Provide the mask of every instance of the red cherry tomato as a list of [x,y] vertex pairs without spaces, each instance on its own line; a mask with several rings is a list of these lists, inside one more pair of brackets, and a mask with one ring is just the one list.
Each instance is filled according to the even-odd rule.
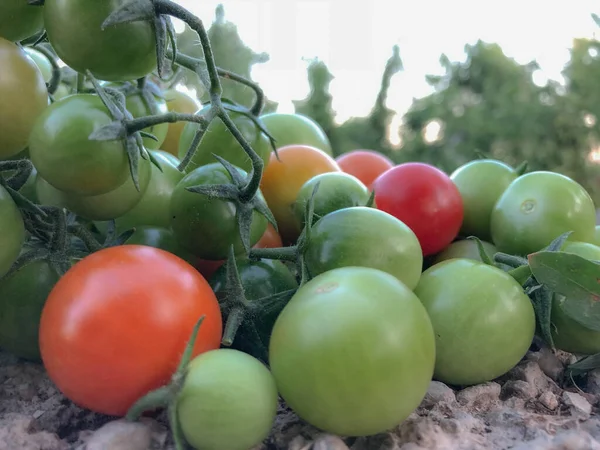
[[435,254],[447,247],[457,236],[463,221],[463,203],[460,193],[448,175],[435,167],[422,163],[405,163],[391,168],[376,179],[373,185],[377,207],[404,222],[416,235],[421,245],[424,256]]

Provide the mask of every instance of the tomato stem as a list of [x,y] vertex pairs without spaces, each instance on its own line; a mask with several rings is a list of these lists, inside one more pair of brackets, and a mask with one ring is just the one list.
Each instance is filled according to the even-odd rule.
[[269,259],[285,261],[296,262],[298,255],[298,246],[288,246],[290,247],[272,248],[254,248],[250,250],[249,257],[253,259]]
[[138,419],[145,411],[152,410],[164,407],[168,405],[172,397],[172,390],[170,385],[167,385],[150,392],[134,403],[125,416],[127,420],[134,421]]
[[229,313],[225,327],[221,344],[228,347],[232,345],[238,330],[243,322],[245,318],[245,309],[243,306],[239,306],[232,309]]
[[[209,125],[199,127],[195,134],[189,149],[187,150],[186,154],[179,165],[178,170],[182,172],[185,172],[192,160],[194,155]],[[210,123],[216,116],[217,112],[214,108],[210,108],[204,117],[207,123]]]
[[173,123],[183,121],[196,123],[200,124],[204,127],[208,126],[208,121],[204,115],[196,114],[189,114],[173,112],[169,112],[163,114],[147,116],[136,118],[126,121],[126,128],[129,135],[149,127],[164,123]]

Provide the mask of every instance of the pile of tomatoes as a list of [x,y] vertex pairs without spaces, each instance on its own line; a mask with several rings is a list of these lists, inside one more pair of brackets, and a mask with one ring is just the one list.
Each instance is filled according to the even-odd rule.
[[[162,393],[168,407],[178,431],[194,448],[247,450],[268,436],[276,413],[279,394],[302,419],[328,432],[356,436],[374,434],[397,426],[420,404],[433,377],[456,387],[481,383],[501,376],[517,364],[529,348],[536,332],[536,316],[529,294],[509,266],[493,260],[498,252],[519,260],[545,248],[566,232],[573,232],[560,248],[596,262],[600,260],[594,203],[579,183],[553,172],[522,172],[497,160],[473,160],[449,175],[431,165],[415,162],[397,164],[375,151],[356,150],[334,158],[327,136],[313,120],[297,114],[261,114],[230,104],[227,115],[254,153],[250,154],[225,122],[216,117],[206,126],[192,117],[210,116],[212,103],[204,105],[157,75],[156,24],[139,20],[102,28],[105,20],[127,0],[48,0],[34,7],[23,0],[3,0],[0,13],[0,347],[20,357],[43,363],[52,381],[73,402],[100,413],[122,416],[149,393]],[[600,331],[586,328],[560,308],[565,296],[556,295],[552,303],[553,339],[557,348],[583,354],[600,353]],[[58,82],[59,59],[75,78]],[[120,123],[128,124],[117,137],[108,135]],[[187,115],[187,121],[172,121],[168,113]],[[189,340],[199,319],[203,319],[195,340]],[[252,191],[249,187],[257,173],[262,176]],[[206,128],[199,143],[194,139],[201,128]],[[161,120],[136,122],[150,116]]]

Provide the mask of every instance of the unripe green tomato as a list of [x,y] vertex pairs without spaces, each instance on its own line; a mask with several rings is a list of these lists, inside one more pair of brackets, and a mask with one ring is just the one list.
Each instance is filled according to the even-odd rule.
[[[464,240],[456,241],[452,243],[445,249],[436,256],[433,262],[435,264],[449,259],[458,258],[470,259],[478,261],[482,261],[479,253],[479,249],[476,241],[466,239]],[[493,260],[493,256],[497,251],[496,247],[492,244],[485,241],[480,241],[488,257]]]
[[177,412],[182,431],[187,442],[198,450],[248,450],[259,444],[268,436],[276,416],[278,397],[275,381],[268,369],[261,362],[247,354],[233,349],[219,349],[203,353],[190,362],[185,380],[177,399]]

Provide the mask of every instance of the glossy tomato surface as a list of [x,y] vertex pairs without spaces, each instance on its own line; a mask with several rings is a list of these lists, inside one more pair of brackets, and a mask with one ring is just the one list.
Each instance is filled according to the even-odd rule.
[[370,190],[375,179],[383,173],[394,166],[394,162],[380,153],[370,150],[353,150],[337,157],[336,160],[343,171],[358,178]]
[[43,18],[43,7],[31,5],[25,0],[3,0],[0,3],[0,37],[12,41],[20,41],[32,36],[42,31],[44,25]]
[[322,128],[312,119],[304,115],[274,112],[263,115],[260,117],[269,132],[276,141],[276,147],[279,148],[291,145],[305,145],[315,147],[332,156],[331,143]]

